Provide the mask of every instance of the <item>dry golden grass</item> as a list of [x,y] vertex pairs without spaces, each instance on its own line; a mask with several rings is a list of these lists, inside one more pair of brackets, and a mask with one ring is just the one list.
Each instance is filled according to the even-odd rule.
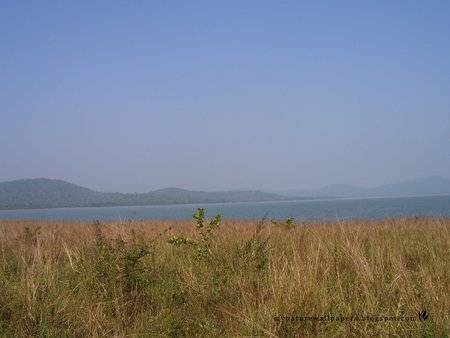
[[[258,221],[225,221],[211,233],[209,253],[206,257],[196,256],[196,247],[188,245],[170,245],[166,241],[174,235],[189,237],[200,242],[194,221],[172,222],[158,222],[106,223],[95,226],[87,223],[0,221],[0,336],[77,337],[119,337],[126,336],[209,337],[252,336],[285,337],[335,336],[350,337],[448,337],[450,333],[450,219],[419,219],[375,221],[331,222],[288,227],[266,223],[258,227]],[[417,313],[424,310],[430,316],[421,322]]]

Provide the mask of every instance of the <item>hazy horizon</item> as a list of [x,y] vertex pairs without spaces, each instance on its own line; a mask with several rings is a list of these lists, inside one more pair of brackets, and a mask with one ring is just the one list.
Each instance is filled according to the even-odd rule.
[[64,180],[99,191],[146,192],[169,187],[207,191],[247,189],[270,190],[313,189],[341,183],[362,187],[372,187],[419,177],[437,175],[448,178],[450,171],[450,3],[412,1],[364,3],[354,1],[329,3],[248,1],[244,2],[108,2],[30,2],[0,4],[0,150],[0,182],[39,177]]
[[266,189],[258,187],[250,188],[222,189],[224,190],[210,190],[192,189],[176,186],[168,186],[156,189],[144,191],[122,191],[100,190],[94,189],[88,186],[84,186],[75,182],[70,181],[63,179],[57,179],[45,177],[31,178],[25,178],[8,181],[1,181],[0,183],[3,183],[28,180],[40,180],[40,179],[61,181],[65,182],[93,190],[98,192],[115,193],[150,193],[158,190],[171,189],[176,189],[207,192],[246,191],[260,191],[268,193],[273,193],[282,195],[287,194],[290,196],[296,196],[289,193],[314,191],[337,186],[345,186],[363,189],[368,189],[379,188],[377,187],[388,185],[423,179],[434,178],[442,179],[450,181],[448,177],[437,175],[429,175],[429,176],[410,178],[393,182],[387,182],[374,186],[357,186],[341,182],[342,183],[336,183],[325,186],[319,186],[311,188],[295,187],[284,189]]

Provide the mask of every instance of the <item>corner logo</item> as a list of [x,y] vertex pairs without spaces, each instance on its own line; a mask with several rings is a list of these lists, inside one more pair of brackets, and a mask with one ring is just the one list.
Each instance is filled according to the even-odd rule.
[[424,321],[428,319],[428,315],[426,310],[422,310],[424,311],[419,311],[418,313],[419,319],[420,321]]

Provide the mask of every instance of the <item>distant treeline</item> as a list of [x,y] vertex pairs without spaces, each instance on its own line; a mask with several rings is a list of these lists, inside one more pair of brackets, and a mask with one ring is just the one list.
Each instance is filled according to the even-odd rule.
[[28,179],[15,181],[0,183],[0,209],[41,208],[78,207],[117,206],[142,205],[154,205],[200,203],[250,202],[263,201],[277,201],[293,199],[276,194],[266,193],[259,191],[204,192],[170,188],[147,193],[120,193],[98,192],[60,180],[40,179]]

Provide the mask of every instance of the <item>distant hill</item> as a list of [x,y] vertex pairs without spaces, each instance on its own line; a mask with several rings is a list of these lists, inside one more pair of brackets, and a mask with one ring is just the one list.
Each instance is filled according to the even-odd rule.
[[133,193],[129,194],[117,193],[99,192],[63,181],[43,178],[39,179],[27,179],[0,183],[0,209],[37,208],[77,207],[108,206],[147,205],[203,203],[240,202],[273,201],[287,200],[289,197],[258,191],[244,191],[210,192],[192,191],[175,188],[163,189],[147,193]]
[[284,191],[283,194],[291,196],[328,197],[393,197],[398,196],[405,197],[410,196],[441,195],[450,194],[450,179],[435,175],[431,176],[418,178],[402,181],[397,183],[381,185],[381,186],[370,188],[361,188],[343,184],[338,184],[315,190],[298,190]]
[[406,180],[398,183],[392,184],[388,184],[384,185],[371,189],[371,193],[378,196],[387,196],[400,195],[404,196],[423,195],[429,195],[450,194],[450,180],[436,175],[432,176]]
[[272,201],[279,201],[297,199],[354,197],[388,197],[450,194],[450,180],[436,175],[427,177],[418,178],[371,188],[360,188],[343,184],[338,184],[315,190],[294,190],[281,192],[285,195],[255,191],[234,191],[212,192],[193,191],[175,188],[168,188],[146,193],[121,193],[99,192],[64,181],[48,179],[26,179],[0,183],[0,209],[43,208],[114,206],[205,203],[249,202]]

